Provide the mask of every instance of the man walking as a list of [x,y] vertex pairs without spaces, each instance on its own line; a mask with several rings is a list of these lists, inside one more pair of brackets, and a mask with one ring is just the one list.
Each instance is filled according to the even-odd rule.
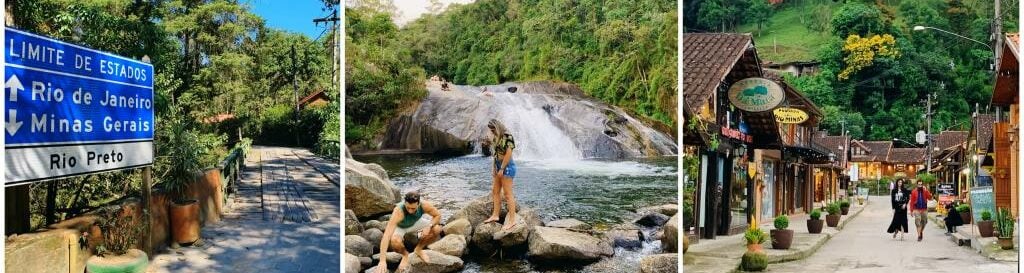
[[[389,247],[403,256],[396,272],[402,272],[409,267],[408,254],[404,244],[404,234],[411,232],[418,232],[419,241],[413,252],[425,262],[429,262],[429,258],[423,254],[422,249],[439,238],[442,229],[440,225],[441,214],[433,205],[428,202],[420,200],[420,194],[414,191],[405,194],[404,201],[396,206],[388,222],[380,243],[381,258],[376,272],[387,272],[387,268],[385,256]],[[433,218],[429,221],[421,216],[428,214]]]
[[928,220],[927,216],[928,202],[932,197],[930,192],[924,186],[922,182],[918,180],[917,186],[911,193],[909,202],[910,201],[911,206],[910,213],[914,217],[918,235],[918,241],[923,240],[923,232]]

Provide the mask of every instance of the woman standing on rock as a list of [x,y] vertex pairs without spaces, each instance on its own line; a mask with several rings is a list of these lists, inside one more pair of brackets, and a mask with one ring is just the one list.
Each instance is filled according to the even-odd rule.
[[894,240],[901,231],[905,234],[909,231],[907,213],[907,205],[909,200],[910,192],[904,187],[905,179],[901,178],[896,180],[894,187],[891,190],[890,194],[892,206],[894,210],[894,215],[891,223],[887,231],[888,233],[892,233]]
[[484,223],[498,222],[500,216],[502,194],[508,205],[508,211],[503,225],[503,229],[510,229],[516,225],[516,210],[517,206],[513,191],[513,180],[516,174],[516,166],[512,158],[512,153],[516,146],[513,138],[506,128],[496,118],[489,121],[487,126],[490,132],[492,139],[491,143],[494,148],[494,162],[491,170],[493,181],[491,195],[493,203],[492,215]]

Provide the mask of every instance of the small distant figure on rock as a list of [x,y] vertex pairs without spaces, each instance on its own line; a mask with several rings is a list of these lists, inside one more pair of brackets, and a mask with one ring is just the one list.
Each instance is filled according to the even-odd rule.
[[516,224],[516,211],[517,205],[513,190],[513,180],[516,174],[516,165],[512,159],[512,153],[516,146],[514,139],[505,126],[495,119],[491,119],[487,125],[492,138],[494,161],[491,172],[493,180],[491,195],[493,203],[492,214],[484,223],[496,222],[499,220],[502,201],[502,196],[508,204],[508,210],[502,230],[511,230]]
[[487,96],[493,96],[491,92],[486,88],[488,87],[484,87],[483,91],[481,93],[482,95]]
[[448,82],[442,79],[441,86],[442,91],[450,91]]
[[[404,234],[411,232],[418,232],[419,241],[414,250],[415,254],[424,262],[429,262],[429,258],[423,252],[423,248],[437,240],[440,236],[442,228],[440,224],[441,220],[441,214],[430,202],[422,201],[419,192],[412,191],[405,194],[403,203],[399,203],[395,208],[389,219],[380,243],[380,253],[384,254],[388,252],[389,247],[396,252],[403,255],[396,272],[402,272],[410,266],[409,257],[404,242]],[[387,273],[386,259],[381,258],[376,273]],[[428,214],[433,218],[429,221],[421,216]]]

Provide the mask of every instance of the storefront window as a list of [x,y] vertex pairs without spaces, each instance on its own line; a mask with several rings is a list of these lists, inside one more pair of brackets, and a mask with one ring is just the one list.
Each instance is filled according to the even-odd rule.
[[773,205],[774,195],[773,196],[775,182],[774,169],[774,162],[766,160],[763,163],[763,180],[764,186],[761,191],[762,197],[761,201],[762,203],[761,214],[763,218],[769,218],[773,217],[774,207]]
[[733,181],[730,193],[730,205],[732,216],[732,226],[739,226],[746,225],[748,221],[746,213],[748,206],[747,170],[747,165],[743,159],[739,157],[733,159],[733,169],[732,171]]

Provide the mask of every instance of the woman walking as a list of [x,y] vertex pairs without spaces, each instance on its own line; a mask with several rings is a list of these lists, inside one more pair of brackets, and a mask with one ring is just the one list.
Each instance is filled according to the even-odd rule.
[[494,148],[494,160],[491,171],[493,180],[491,195],[493,203],[492,215],[484,223],[498,222],[500,215],[502,195],[507,203],[508,211],[503,225],[503,229],[510,229],[516,225],[516,211],[517,205],[513,190],[513,180],[516,174],[516,166],[512,158],[512,153],[516,146],[513,137],[501,123],[495,119],[491,119],[487,125],[492,137],[491,143]]
[[903,238],[901,231],[905,234],[909,231],[907,213],[907,206],[911,192],[905,188],[905,179],[901,178],[896,180],[896,182],[890,194],[890,199],[894,212],[892,221],[887,231],[888,233],[892,233],[894,239],[899,233],[901,241]]

